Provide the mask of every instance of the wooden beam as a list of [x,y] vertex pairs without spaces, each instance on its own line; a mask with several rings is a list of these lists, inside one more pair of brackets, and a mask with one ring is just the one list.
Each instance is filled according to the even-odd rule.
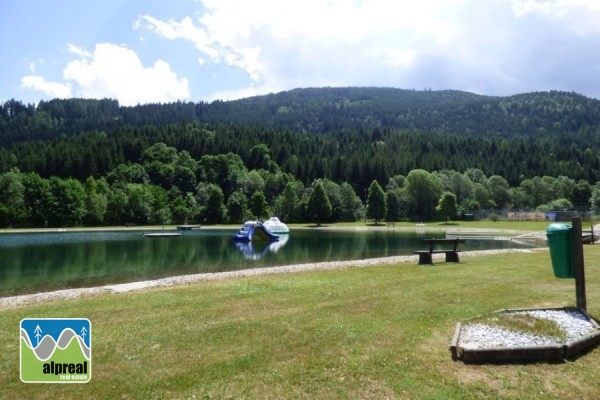
[[575,279],[576,298],[577,308],[587,313],[586,288],[585,281],[584,260],[582,236],[582,221],[580,217],[572,217],[572,232],[573,264]]

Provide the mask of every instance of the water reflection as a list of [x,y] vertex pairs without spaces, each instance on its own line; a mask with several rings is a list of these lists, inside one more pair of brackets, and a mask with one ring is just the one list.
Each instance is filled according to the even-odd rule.
[[[240,244],[231,239],[236,230],[203,230],[187,231],[180,237],[166,238],[143,238],[143,231],[30,233],[26,234],[0,234],[0,297],[67,288],[96,286],[160,278],[177,275],[223,271],[315,262],[347,260],[413,254],[414,250],[421,248],[422,237],[414,232],[382,231],[338,231],[314,229],[295,230],[288,236],[282,235],[280,242]],[[508,241],[480,240],[467,240],[460,250],[525,247],[525,245]],[[441,231],[437,236],[442,237]]]
[[270,252],[275,253],[281,249],[286,244],[289,239],[289,234],[281,234],[278,241],[256,241],[242,242],[236,241],[234,242],[235,246],[244,256],[245,260],[260,260],[266,253]]

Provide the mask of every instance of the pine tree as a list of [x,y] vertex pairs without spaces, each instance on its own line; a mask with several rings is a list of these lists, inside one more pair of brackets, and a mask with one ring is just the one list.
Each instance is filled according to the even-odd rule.
[[384,191],[376,180],[373,180],[369,187],[368,193],[367,204],[367,217],[375,220],[376,225],[384,218],[387,212],[387,208],[385,196]]

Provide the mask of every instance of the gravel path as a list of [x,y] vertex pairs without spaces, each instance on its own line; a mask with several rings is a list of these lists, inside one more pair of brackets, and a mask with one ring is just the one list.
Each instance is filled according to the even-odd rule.
[[[346,268],[357,268],[378,265],[401,263],[418,262],[418,256],[398,256],[358,260],[311,263],[261,268],[223,272],[196,274],[170,277],[154,280],[128,283],[89,288],[70,289],[0,298],[0,308],[10,308],[52,300],[72,299],[84,296],[108,293],[121,293],[157,287],[180,285],[214,280],[270,274],[274,274],[318,270],[328,270]],[[534,249],[513,249],[461,252],[461,258],[465,258],[483,255],[507,253],[523,253],[548,250],[543,248]],[[444,258],[443,254],[433,255],[434,260]]]

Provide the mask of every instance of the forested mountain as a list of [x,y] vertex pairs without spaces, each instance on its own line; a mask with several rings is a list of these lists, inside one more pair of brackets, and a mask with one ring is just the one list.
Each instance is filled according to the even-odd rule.
[[[159,141],[190,152],[194,156],[232,151],[243,156],[257,143],[267,143],[285,169],[297,174],[299,168],[321,172],[323,176],[346,178],[356,163],[368,169],[381,171],[379,178],[406,173],[415,167],[429,170],[479,168],[489,174],[502,175],[515,185],[524,177],[540,175],[564,175],[593,182],[600,180],[600,101],[572,93],[556,92],[533,93],[506,97],[491,97],[456,91],[419,91],[383,88],[315,88],[296,90],[228,102],[152,104],[121,108],[116,100],[91,100],[77,99],[42,101],[37,107],[10,100],[0,105],[0,173],[14,166],[26,171],[37,171],[43,176],[101,176],[121,162],[136,162],[143,149]],[[315,178],[309,171],[299,177],[305,181]],[[308,137],[301,133],[315,134]]]
[[[492,97],[457,91],[420,91],[385,88],[308,88],[232,101],[156,104],[123,107],[115,100],[57,99],[33,105],[10,100],[0,104],[0,190],[5,178],[12,182],[27,178],[31,183],[41,179],[59,184],[73,178],[80,182],[95,181],[121,188],[126,183],[157,185],[168,192],[174,186],[185,197],[186,192],[201,198],[195,185],[210,184],[220,185],[226,203],[254,171],[260,171],[263,184],[249,185],[267,191],[267,200],[272,203],[289,180],[309,188],[318,179],[348,186],[364,200],[368,189],[375,180],[386,188],[386,194],[396,189],[409,190],[403,179],[416,170],[435,172],[441,188],[455,192],[450,181],[464,179],[481,186],[493,200],[474,200],[473,188],[468,196],[458,193],[462,211],[474,207],[536,207],[551,200],[556,178],[570,190],[559,193],[575,205],[588,206],[592,188],[600,179],[600,101],[573,93],[559,92],[530,93],[506,97]],[[499,182],[503,192],[513,188],[522,191],[495,197],[494,188]],[[269,191],[265,187],[270,179],[279,183]],[[0,226],[2,217],[2,204],[9,204],[0,194]],[[409,215],[406,197],[404,210],[397,215]],[[544,194],[532,196],[542,185]],[[244,197],[253,195],[246,187]]]
[[572,93],[557,92],[532,93],[506,97],[492,97],[457,91],[418,91],[387,88],[315,88],[311,89],[301,89],[227,102],[214,102],[210,104],[199,104],[196,111],[199,119],[206,122],[230,122],[287,128],[297,132],[318,133],[365,130],[377,128],[388,128],[457,134],[494,135],[502,136],[563,134],[596,127],[600,124],[600,101]]
[[78,99],[41,101],[37,107],[10,100],[0,106],[0,145],[6,145],[16,141],[48,138],[62,134],[70,135],[86,131],[111,129],[126,125],[137,127],[152,125],[158,126],[182,122],[198,122],[212,124],[235,124],[282,128],[301,133],[323,134],[388,128],[416,131],[474,135],[498,135],[509,138],[518,135],[562,135],[589,129],[596,130],[600,122],[600,101],[573,93],[561,92],[530,93],[506,97],[492,97],[457,91],[419,91],[388,88],[307,88],[231,101],[189,103],[149,104],[121,108],[116,100],[90,100]]
[[372,177],[382,180],[418,167],[428,170],[480,168],[487,174],[499,174],[516,186],[525,177],[563,175],[593,183],[600,180],[600,101],[572,93],[558,92],[533,93],[506,97],[491,97],[456,91],[418,91],[383,88],[314,88],[296,90],[228,102],[155,104],[121,107],[115,99],[93,100],[77,99],[42,101],[37,107],[10,100],[0,105],[0,173],[16,166],[23,171],[37,171],[43,176],[71,176],[83,179],[88,176],[102,176],[122,162],[136,162],[144,149],[157,142],[162,142],[181,150],[188,150],[196,159],[204,154],[237,153],[245,160],[251,147],[260,143],[267,143],[281,167],[305,182],[321,177],[346,180],[360,186],[367,184]]

